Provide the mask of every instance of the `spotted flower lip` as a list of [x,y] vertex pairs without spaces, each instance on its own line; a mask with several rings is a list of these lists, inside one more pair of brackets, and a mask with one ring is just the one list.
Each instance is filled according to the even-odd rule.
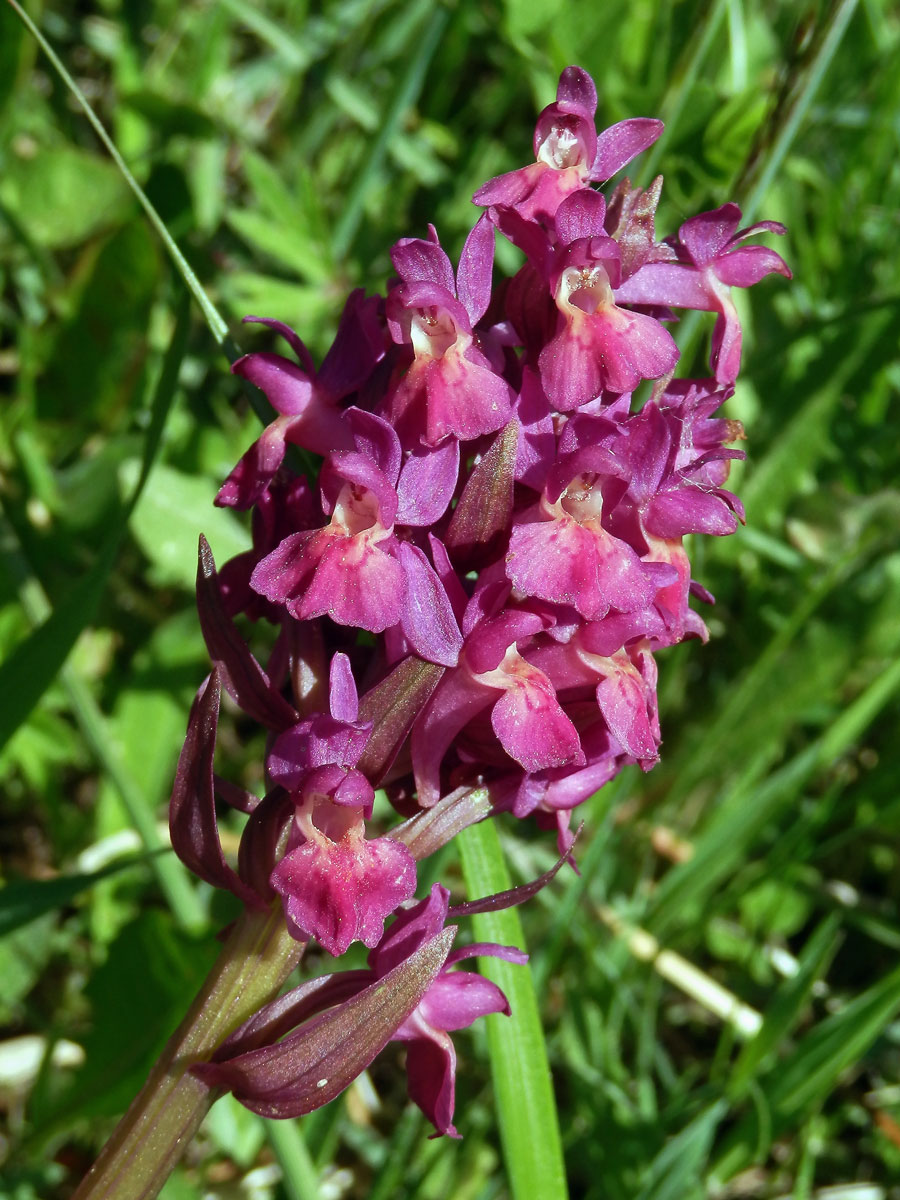
[[[396,487],[400,457],[395,435],[380,418],[370,416],[372,437],[360,451],[332,455],[323,466],[322,487],[330,522],[323,528],[290,534],[259,562],[250,577],[250,587],[272,602],[283,603],[290,616],[301,621],[327,615],[338,624],[379,633],[398,624],[411,645],[428,660],[454,665],[462,642],[449,601],[438,576],[422,551],[399,542],[393,530],[400,503]],[[382,427],[392,435],[381,442],[374,435]]]
[[351,452],[329,458],[330,477],[341,484],[334,500],[329,524],[321,529],[291,534],[258,564],[251,577],[251,587],[269,600],[284,603],[291,616],[300,621],[328,614],[339,624],[380,632],[396,622],[395,596],[405,594],[405,573],[393,552],[397,544],[392,530],[398,502],[395,489],[381,468],[363,454]]
[[[387,837],[365,839],[362,806],[349,808],[325,792],[305,797],[298,809],[297,828],[302,840],[285,854],[273,871],[271,884],[282,897],[288,926],[300,941],[312,936],[335,958],[343,953],[358,939],[371,948],[379,942],[386,917],[413,894],[416,884],[415,862],[405,847]],[[308,786],[324,786],[320,778]]]
[[551,402],[563,412],[571,411],[599,396],[604,391],[619,393],[631,392],[643,379],[655,379],[674,369],[679,354],[671,336],[655,318],[620,306],[621,254],[617,242],[605,233],[605,203],[602,196],[590,191],[573,194],[561,203],[555,217],[557,242],[549,272],[559,316],[556,334],[541,351],[538,360],[543,386]]
[[360,721],[356,688],[347,656],[338,653],[332,660],[330,671],[330,715],[316,714],[281,734],[274,742],[267,765],[270,777],[289,792],[295,810],[286,851],[272,872],[270,884],[282,898],[288,926],[301,941],[313,936],[334,957],[344,953],[356,939],[371,947],[380,940],[385,918],[413,894],[416,881],[415,863],[406,847],[389,838],[366,838],[366,821],[371,815],[374,790],[369,779],[356,768],[366,748],[373,725]]
[[505,569],[512,584],[524,595],[574,607],[587,620],[600,620],[613,609],[624,614],[647,606],[656,589],[634,548],[608,531],[603,524],[602,476],[590,466],[590,454],[574,455],[567,474],[572,477],[557,497],[546,491],[536,509],[523,515],[512,530]]
[[519,653],[518,643],[542,629],[544,622],[538,613],[508,611],[477,626],[467,638],[458,668],[445,675],[413,729],[411,743],[412,758],[420,804],[428,806],[436,802],[440,794],[440,762],[455,738],[471,720],[490,710],[490,724],[500,745],[508,756],[530,772],[584,761],[576,729],[564,711],[547,676]]

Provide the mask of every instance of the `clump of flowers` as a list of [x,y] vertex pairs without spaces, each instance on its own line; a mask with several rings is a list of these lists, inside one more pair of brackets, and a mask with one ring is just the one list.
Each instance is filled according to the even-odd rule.
[[[662,179],[641,190],[624,178],[606,197],[597,189],[658,138],[663,125],[650,119],[627,120],[597,134],[595,84],[574,65],[562,72],[556,99],[537,119],[533,163],[481,186],[474,199],[483,209],[454,268],[435,231],[399,241],[390,253],[396,274],[384,298],[351,294],[332,347],[318,368],[294,330],[268,319],[292,354],[251,353],[233,370],[264,391],[278,415],[227,477],[216,503],[253,512],[253,549],[216,570],[208,545],[201,545],[197,603],[214,670],[195,702],[173,796],[171,826],[174,849],[198,875],[261,910],[280,902],[291,935],[339,957],[357,940],[370,949],[368,969],[333,973],[278,998],[231,1037],[195,1074],[266,1116],[299,1116],[336,1095],[392,1039],[406,1043],[410,1093],[441,1133],[456,1136],[453,1119],[455,1056],[450,1034],[484,1013],[508,1011],[503,993],[476,974],[450,969],[474,953],[524,960],[515,948],[485,945],[454,949],[451,917],[478,910],[478,903],[452,908],[442,886],[416,903],[417,863],[472,821],[505,812],[553,830],[564,862],[576,807],[630,763],[649,771],[659,758],[656,652],[707,630],[689,600],[713,601],[692,579],[684,535],[732,533],[743,516],[740,502],[725,486],[740,425],[714,415],[732,393],[741,358],[741,329],[731,290],[789,270],[776,252],[746,240],[759,231],[784,232],[774,221],[743,228],[734,203],[689,219],[671,236],[658,240],[654,223]],[[214,776],[213,755],[221,686],[242,710],[269,730],[265,797],[250,796]],[[715,312],[708,378],[675,378],[679,354],[668,328],[678,308]],[[226,862],[216,832],[215,797],[249,813],[236,870]],[[237,614],[276,626],[275,646],[262,666],[235,628]],[[494,287],[492,257],[497,230],[522,250],[526,265]],[[404,820],[386,831],[371,824],[376,788]],[[293,472],[290,446],[322,456],[315,481]],[[518,903],[546,880],[483,904]],[[651,395],[637,411],[631,395],[647,379]]]

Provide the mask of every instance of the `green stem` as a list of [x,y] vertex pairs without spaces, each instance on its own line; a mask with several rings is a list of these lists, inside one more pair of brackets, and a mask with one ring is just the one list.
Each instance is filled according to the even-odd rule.
[[272,911],[247,913],[234,926],[215,967],[142,1088],[76,1193],[72,1200],[153,1200],[192,1139],[217,1094],[188,1072],[193,1063],[208,1060],[219,1044],[262,1005],[275,997],[285,979],[301,958],[304,947],[288,934],[280,908]]
[[[503,1151],[514,1200],[565,1200],[568,1194],[555,1099],[534,986],[530,968],[494,958],[479,959],[479,971],[502,988],[511,1006],[512,1018],[488,1017],[488,1037]],[[467,827],[457,837],[467,890],[472,899],[505,890],[511,886],[494,820]],[[525,947],[518,911],[513,908],[474,916],[474,928],[477,939]]]
[[266,1120],[267,1137],[282,1170],[282,1187],[289,1200],[319,1200],[320,1195],[318,1173],[297,1120]]

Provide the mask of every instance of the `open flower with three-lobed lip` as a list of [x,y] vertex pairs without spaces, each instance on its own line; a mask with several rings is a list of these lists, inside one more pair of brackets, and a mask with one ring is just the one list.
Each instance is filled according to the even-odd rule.
[[366,838],[366,821],[371,815],[375,789],[357,765],[368,743],[372,723],[360,722],[356,687],[347,657],[339,653],[332,660],[330,672],[330,714],[316,714],[278,735],[267,759],[268,776],[287,791],[294,808],[286,850],[272,871],[271,886],[281,895],[288,925],[298,938],[314,937],[334,957],[344,953],[355,939],[371,947],[379,942],[386,917],[413,894],[416,882],[415,864],[407,848],[391,838]]
[[388,327],[395,343],[410,350],[412,359],[401,359],[399,376],[389,387],[380,411],[392,423],[406,449],[422,444],[434,450],[449,438],[467,441],[501,429],[511,416],[513,393],[508,383],[497,373],[474,339],[474,328],[487,309],[491,294],[494,232],[486,217],[481,218],[467,239],[456,275],[432,225],[427,239],[404,238],[393,247],[391,258],[400,278],[388,293],[386,308]]
[[735,381],[740,367],[742,337],[740,321],[731,293],[733,286],[750,287],[773,272],[791,279],[791,271],[779,254],[767,247],[741,244],[758,232],[785,233],[785,227],[776,221],[761,221],[740,230],[741,210],[735,203],[727,203],[719,208],[693,217],[682,224],[676,238],[669,239],[670,260],[647,263],[623,285],[618,298],[625,303],[643,305],[660,305],[710,311],[718,313],[711,341],[711,363],[718,383],[728,385]]

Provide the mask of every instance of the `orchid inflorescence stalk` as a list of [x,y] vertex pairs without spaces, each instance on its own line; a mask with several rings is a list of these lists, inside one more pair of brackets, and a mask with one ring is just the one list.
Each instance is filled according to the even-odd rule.
[[[354,291],[346,303],[334,343],[318,368],[297,333],[278,321],[252,317],[283,337],[293,354],[248,353],[232,369],[264,392],[278,414],[229,475],[216,503],[253,512],[253,548],[217,569],[201,540],[197,605],[214,669],[194,704],[171,804],[172,846],[193,872],[262,913],[280,903],[290,935],[339,957],[357,940],[369,948],[368,968],[332,973],[275,998],[234,1032],[193,1075],[266,1116],[298,1116],[334,1098],[392,1038],[406,1044],[410,1094],[442,1134],[454,1135],[454,1031],[508,1005],[496,985],[454,966],[474,954],[524,961],[519,950],[491,944],[452,949],[455,916],[518,902],[546,881],[454,909],[440,884],[416,903],[416,864],[472,822],[503,812],[555,831],[561,863],[570,855],[572,811],[630,763],[649,771],[659,758],[655,652],[707,630],[688,599],[713,600],[691,577],[685,534],[731,534],[743,515],[739,500],[724,488],[741,426],[713,414],[732,395],[741,357],[741,327],[730,289],[790,271],[774,250],[745,243],[750,234],[784,230],[768,220],[743,229],[735,203],[693,217],[660,242],[654,224],[662,179],[641,190],[624,178],[606,198],[596,189],[660,137],[662,122],[635,118],[595,132],[596,88],[585,70],[569,66],[535,128],[533,164],[487,182],[473,198],[483,208],[454,269],[435,232],[400,240],[390,252],[396,275],[384,298]],[[214,774],[213,758],[221,687],[241,710],[268,730],[267,794],[260,800]],[[667,328],[676,308],[715,312],[709,378],[674,378],[679,352]],[[235,869],[226,862],[216,829],[215,798],[248,814]],[[278,630],[264,667],[257,661],[233,621],[240,614]],[[497,230],[522,251],[526,261],[514,278],[491,284]],[[370,825],[376,788],[404,819],[385,833]],[[315,482],[293,469],[291,445],[322,458]],[[631,396],[644,380],[656,381],[639,410]]]

